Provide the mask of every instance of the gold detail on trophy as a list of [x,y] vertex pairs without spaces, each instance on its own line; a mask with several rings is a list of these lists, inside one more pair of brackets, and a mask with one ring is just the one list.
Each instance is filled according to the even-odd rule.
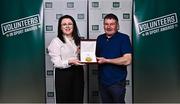
[[92,60],[92,58],[90,57],[86,57],[86,59],[84,59],[88,62],[91,62]]

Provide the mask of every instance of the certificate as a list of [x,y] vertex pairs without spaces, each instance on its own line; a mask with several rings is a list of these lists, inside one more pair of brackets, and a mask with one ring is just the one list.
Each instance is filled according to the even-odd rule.
[[95,53],[96,49],[96,41],[94,40],[82,40],[80,44],[80,61],[86,63],[93,63],[97,62]]

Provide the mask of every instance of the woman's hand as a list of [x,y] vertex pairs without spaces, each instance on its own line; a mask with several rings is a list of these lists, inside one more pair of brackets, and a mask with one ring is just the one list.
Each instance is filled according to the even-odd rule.
[[82,63],[76,58],[77,59],[73,58],[75,59],[69,59],[68,62],[70,65],[82,65]]

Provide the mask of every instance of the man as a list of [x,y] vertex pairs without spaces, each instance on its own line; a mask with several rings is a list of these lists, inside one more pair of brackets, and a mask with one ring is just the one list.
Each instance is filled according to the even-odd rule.
[[104,29],[105,33],[101,35],[99,35],[97,39],[96,50],[97,61],[99,65],[98,67],[99,69],[99,82],[101,98],[103,103],[125,103],[125,96],[126,88],[125,88],[127,72],[127,64],[128,66],[131,62],[132,58],[132,49],[130,40],[128,35],[118,32],[119,27],[118,18],[113,14],[107,14],[104,19]]

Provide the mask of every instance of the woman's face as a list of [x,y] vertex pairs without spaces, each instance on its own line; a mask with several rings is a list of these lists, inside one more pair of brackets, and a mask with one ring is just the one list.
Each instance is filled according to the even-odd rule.
[[64,35],[71,36],[72,36],[73,28],[73,24],[72,20],[68,18],[63,18],[65,19],[62,19],[61,25],[61,29]]

